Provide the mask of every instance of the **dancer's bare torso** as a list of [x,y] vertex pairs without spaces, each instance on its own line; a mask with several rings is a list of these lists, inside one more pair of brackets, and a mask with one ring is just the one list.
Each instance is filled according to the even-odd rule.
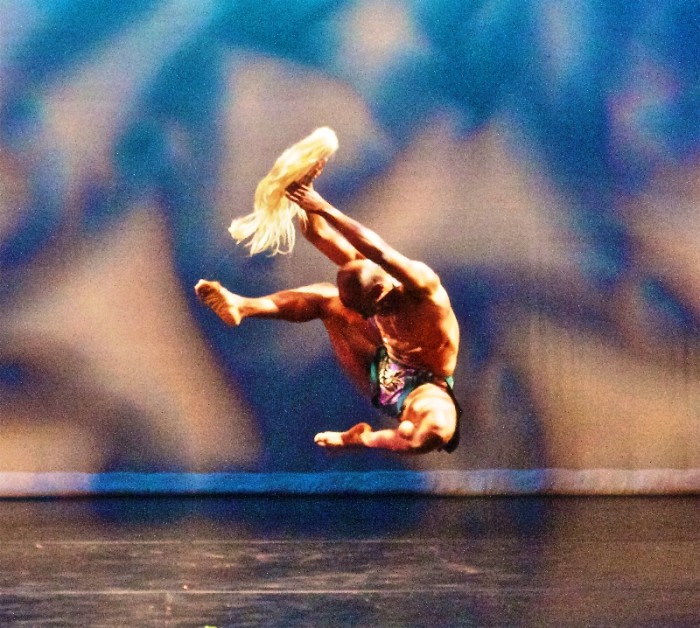
[[459,339],[458,323],[450,304],[449,297],[441,285],[430,294],[417,296],[403,292],[395,310],[387,314],[374,316],[383,343],[391,359],[404,365],[429,371],[439,377],[451,376],[455,369],[457,358]]
[[[441,285],[431,295],[418,297],[402,292],[391,313],[375,315],[372,319],[366,319],[356,312],[345,307],[337,299],[333,305],[333,315],[324,321],[337,356],[342,366],[360,388],[366,390],[369,385],[369,368],[378,347],[384,344],[391,359],[407,366],[432,372],[438,379],[453,375],[458,355],[459,331],[457,320],[450,306],[449,297]],[[358,361],[358,355],[364,356]]]

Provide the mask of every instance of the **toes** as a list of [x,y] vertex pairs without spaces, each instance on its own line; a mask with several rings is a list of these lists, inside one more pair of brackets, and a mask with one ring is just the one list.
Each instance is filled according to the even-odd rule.
[[204,280],[200,280],[195,287],[195,293],[203,302],[207,303],[213,297],[218,295],[220,291],[220,283]]
[[329,437],[328,439],[329,433],[327,432],[323,432],[325,433],[320,433],[315,436],[314,441],[316,444],[322,447],[326,447],[329,443]]
[[242,316],[234,299],[235,295],[230,294],[219,282],[215,281],[200,280],[195,287],[195,291],[198,298],[203,305],[211,309],[221,319],[228,325],[233,326],[239,326]]
[[201,295],[211,291],[211,282],[203,279],[202,279],[197,282],[194,288],[196,294]]
[[343,446],[342,438],[339,432],[324,432],[316,435],[314,441],[318,446],[329,448],[337,448]]

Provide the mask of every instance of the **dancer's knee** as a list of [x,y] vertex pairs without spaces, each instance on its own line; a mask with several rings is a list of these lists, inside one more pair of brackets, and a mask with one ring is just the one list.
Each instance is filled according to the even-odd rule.
[[426,394],[413,399],[411,404],[406,406],[404,414],[404,423],[409,422],[416,426],[412,437],[417,446],[421,449],[436,449],[449,441],[456,428],[456,412],[454,406],[449,398],[443,399],[442,395]]

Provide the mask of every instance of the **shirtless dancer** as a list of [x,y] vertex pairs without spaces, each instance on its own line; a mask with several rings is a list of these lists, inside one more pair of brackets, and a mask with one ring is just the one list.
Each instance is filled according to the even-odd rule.
[[436,273],[423,263],[408,259],[388,245],[375,233],[330,205],[313,188],[309,181],[290,185],[286,196],[305,210],[308,220],[302,231],[306,238],[339,267],[336,286],[330,283],[320,283],[256,298],[248,298],[231,293],[217,282],[202,280],[194,287],[199,299],[229,325],[237,326],[246,318],[268,318],[299,322],[321,319],[341,365],[350,377],[382,411],[400,421],[397,428],[374,431],[367,423],[360,423],[344,432],[321,432],[314,437],[318,445],[329,448],[367,447],[385,449],[402,453],[424,453],[435,450],[454,451],[459,441],[459,407],[452,392],[452,377],[457,361],[459,329],[449,298]]

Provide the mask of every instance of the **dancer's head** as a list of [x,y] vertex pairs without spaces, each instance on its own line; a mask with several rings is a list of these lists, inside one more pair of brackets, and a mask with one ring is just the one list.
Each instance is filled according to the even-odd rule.
[[339,269],[337,276],[337,284],[341,302],[347,307],[366,317],[372,316],[379,311],[380,303],[395,286],[392,277],[376,264],[368,260],[356,260],[346,264]]

